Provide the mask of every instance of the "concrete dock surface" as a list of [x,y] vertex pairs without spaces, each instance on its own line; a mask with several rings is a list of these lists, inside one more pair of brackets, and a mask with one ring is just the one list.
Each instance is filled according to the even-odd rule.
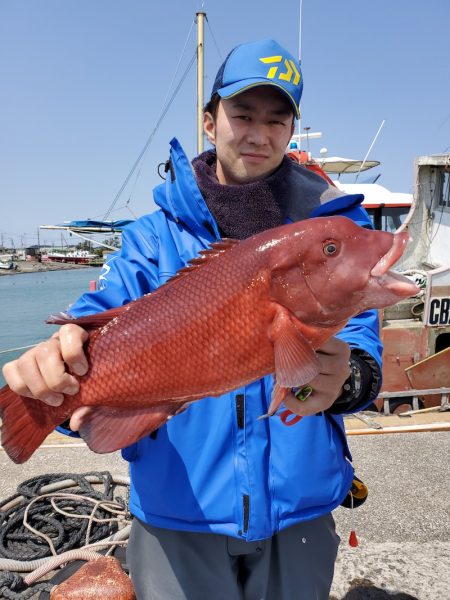
[[[447,432],[394,433],[389,435],[349,435],[349,443],[357,476],[369,486],[369,496],[364,505],[352,511],[339,507],[334,513],[341,543],[330,600],[450,600],[450,437]],[[13,493],[20,482],[40,474],[76,472],[80,473],[95,470],[107,470],[116,475],[127,475],[127,466],[118,453],[107,455],[97,455],[75,440],[53,433],[50,440],[23,465],[16,465],[0,450],[0,499],[5,499]],[[354,525],[360,545],[356,548],[349,547],[348,538]]]

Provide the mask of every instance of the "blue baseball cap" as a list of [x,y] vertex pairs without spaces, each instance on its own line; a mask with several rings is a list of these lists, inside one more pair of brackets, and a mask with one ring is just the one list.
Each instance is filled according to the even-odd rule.
[[280,90],[291,103],[295,116],[299,118],[299,105],[303,88],[303,79],[298,61],[286,50],[274,40],[266,39],[242,44],[231,50],[218,72],[212,90],[211,97],[216,93],[222,98],[230,98],[243,92],[250,88],[262,85],[270,85]]

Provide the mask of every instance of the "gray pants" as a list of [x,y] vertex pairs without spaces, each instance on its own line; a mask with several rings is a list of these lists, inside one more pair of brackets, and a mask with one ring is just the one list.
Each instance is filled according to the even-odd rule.
[[266,540],[248,543],[234,538],[216,534],[175,531],[149,526],[134,518],[127,553],[127,560],[138,600],[328,600],[334,572],[334,565],[340,540],[336,533],[332,514],[320,518],[295,525]]

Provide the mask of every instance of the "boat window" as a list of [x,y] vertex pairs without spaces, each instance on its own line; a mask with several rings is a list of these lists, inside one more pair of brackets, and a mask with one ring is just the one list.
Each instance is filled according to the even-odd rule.
[[450,171],[442,169],[439,174],[439,182],[440,180],[439,190],[438,207],[442,208],[447,211],[450,211]]
[[438,335],[436,339],[435,349],[435,353],[439,352],[449,347],[450,345],[450,333],[443,333],[439,335]]
[[391,232],[396,231],[402,224],[410,210],[410,206],[394,207],[389,207],[384,206],[373,209],[368,209],[369,216],[370,216],[375,229]]

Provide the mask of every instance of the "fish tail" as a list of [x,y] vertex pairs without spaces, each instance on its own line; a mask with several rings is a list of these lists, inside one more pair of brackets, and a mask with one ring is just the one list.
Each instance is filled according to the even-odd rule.
[[9,387],[5,386],[0,391],[0,417],[2,421],[1,432],[1,445],[11,459],[18,464],[25,462],[41,444],[54,427],[47,414],[50,408],[43,404],[21,396],[12,391]]

